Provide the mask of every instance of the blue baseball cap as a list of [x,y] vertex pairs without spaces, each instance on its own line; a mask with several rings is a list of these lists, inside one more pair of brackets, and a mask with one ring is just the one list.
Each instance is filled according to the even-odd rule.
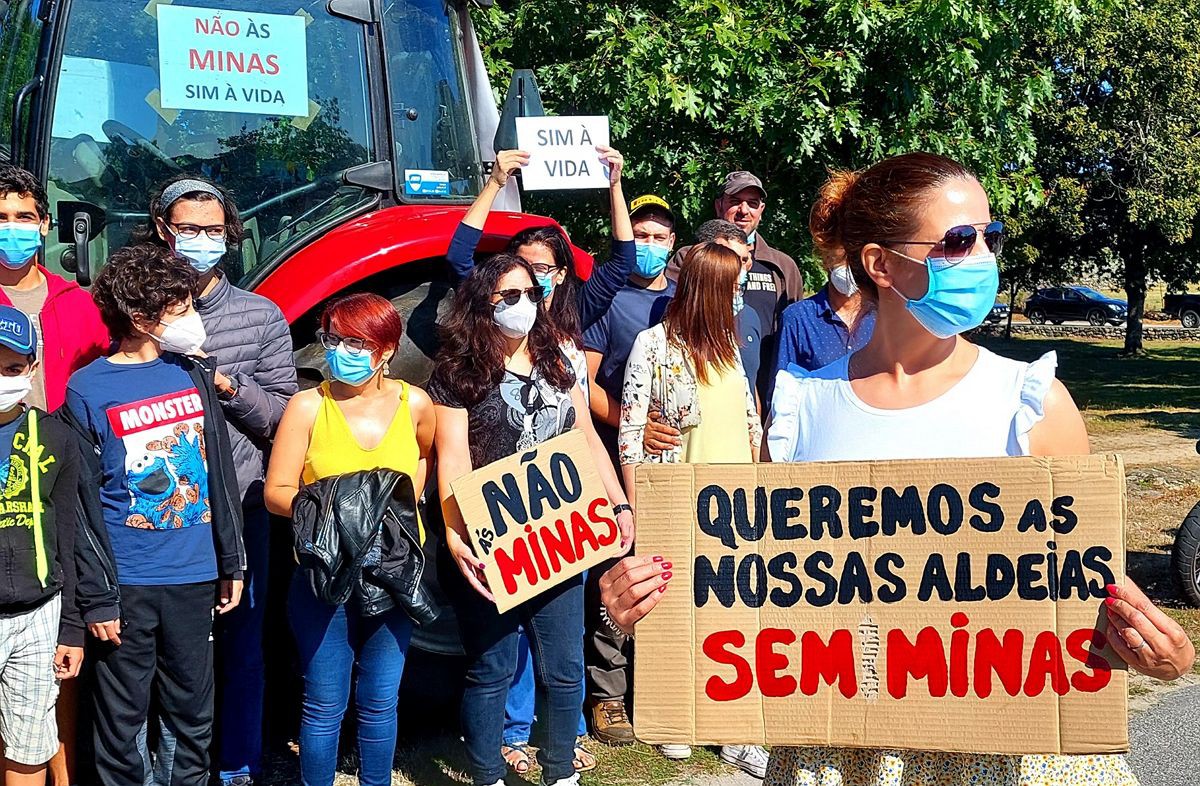
[[0,305],[0,345],[27,356],[36,356],[37,344],[37,333],[30,317],[23,312],[11,306]]

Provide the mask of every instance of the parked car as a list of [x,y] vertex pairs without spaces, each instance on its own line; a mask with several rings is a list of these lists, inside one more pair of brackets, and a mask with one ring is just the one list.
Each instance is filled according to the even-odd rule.
[[997,301],[989,313],[985,318],[985,322],[992,324],[997,324],[1007,320],[1009,316],[1010,307],[1007,304]]
[[1200,327],[1200,294],[1166,294],[1164,300],[1164,311],[1174,317],[1179,319],[1184,327],[1189,328]]
[[1093,326],[1108,324],[1119,325],[1127,319],[1128,302],[1106,296],[1088,287],[1082,286],[1067,286],[1040,289],[1025,303],[1025,315],[1033,324],[1042,324],[1048,321],[1057,324],[1070,320],[1085,320]]

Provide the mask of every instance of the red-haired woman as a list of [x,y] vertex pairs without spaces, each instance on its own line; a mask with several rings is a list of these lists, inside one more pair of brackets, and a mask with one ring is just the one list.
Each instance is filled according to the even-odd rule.
[[631,545],[633,534],[633,515],[606,451],[595,432],[584,396],[562,347],[567,338],[544,309],[544,289],[536,283],[533,267],[521,257],[502,253],[478,265],[462,284],[443,328],[443,340],[429,389],[437,410],[438,481],[446,522],[446,549],[440,557],[457,565],[438,571],[454,605],[469,662],[460,718],[475,786],[490,786],[504,782],[505,761],[501,754],[506,697],[517,666],[518,625],[525,629],[534,653],[535,681],[546,700],[541,716],[549,737],[538,753],[545,785],[578,783],[573,758],[582,695],[583,667],[583,578],[569,579],[502,615],[498,613],[468,535],[468,525],[454,501],[449,483],[477,468],[528,449],[577,427],[585,435],[621,528],[623,546]]
[[[401,337],[403,322],[389,301],[375,294],[350,294],[328,305],[322,317],[319,335],[333,379],[291,398],[279,427],[266,479],[265,498],[270,512],[289,517],[301,484],[356,471],[386,468],[409,474],[415,489],[423,489],[435,427],[435,412],[425,391],[384,375]],[[357,672],[355,696],[358,717],[359,779],[364,786],[390,785],[397,726],[397,695],[413,624],[400,608],[365,618],[352,603],[332,607],[317,598],[299,571],[289,595],[289,614],[299,651],[305,684],[299,743],[303,786],[330,786],[334,778],[340,727],[349,700],[352,670]]]

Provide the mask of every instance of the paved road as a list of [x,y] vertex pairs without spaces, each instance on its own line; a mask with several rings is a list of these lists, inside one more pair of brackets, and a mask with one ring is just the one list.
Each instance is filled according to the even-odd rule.
[[[1143,786],[1197,786],[1200,782],[1200,685],[1173,691],[1130,720],[1131,765]],[[741,773],[731,773],[682,781],[672,786],[761,786],[761,782]]]
[[1143,786],[1196,786],[1200,781],[1200,685],[1172,692],[1142,713],[1134,717],[1130,722],[1131,764]]

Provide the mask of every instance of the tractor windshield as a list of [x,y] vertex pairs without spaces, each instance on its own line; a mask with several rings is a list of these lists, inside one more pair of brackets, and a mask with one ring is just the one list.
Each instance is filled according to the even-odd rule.
[[397,190],[406,201],[458,197],[473,198],[478,192],[481,171],[464,77],[465,73],[461,30],[454,4],[443,0],[389,0],[383,4],[383,34],[394,139],[392,155],[399,180]]
[[[392,79],[383,78],[377,27],[331,14],[326,0],[72,0],[54,82],[48,180],[54,209],[63,201],[84,201],[104,208],[107,224],[90,248],[92,260],[101,260],[146,224],[148,196],[158,183],[178,173],[198,173],[231,189],[248,230],[240,254],[227,257],[225,264],[232,281],[251,284],[282,255],[316,234],[380,203],[378,191],[344,183],[342,173],[366,163],[393,160],[397,178],[413,182],[408,199],[453,199],[477,192],[478,164],[462,83],[456,14],[441,0],[407,0],[384,4],[384,45]],[[379,113],[386,105],[382,84],[391,84],[391,122]],[[51,246],[46,259],[55,268],[66,245]],[[394,132],[394,145],[383,142]]]

